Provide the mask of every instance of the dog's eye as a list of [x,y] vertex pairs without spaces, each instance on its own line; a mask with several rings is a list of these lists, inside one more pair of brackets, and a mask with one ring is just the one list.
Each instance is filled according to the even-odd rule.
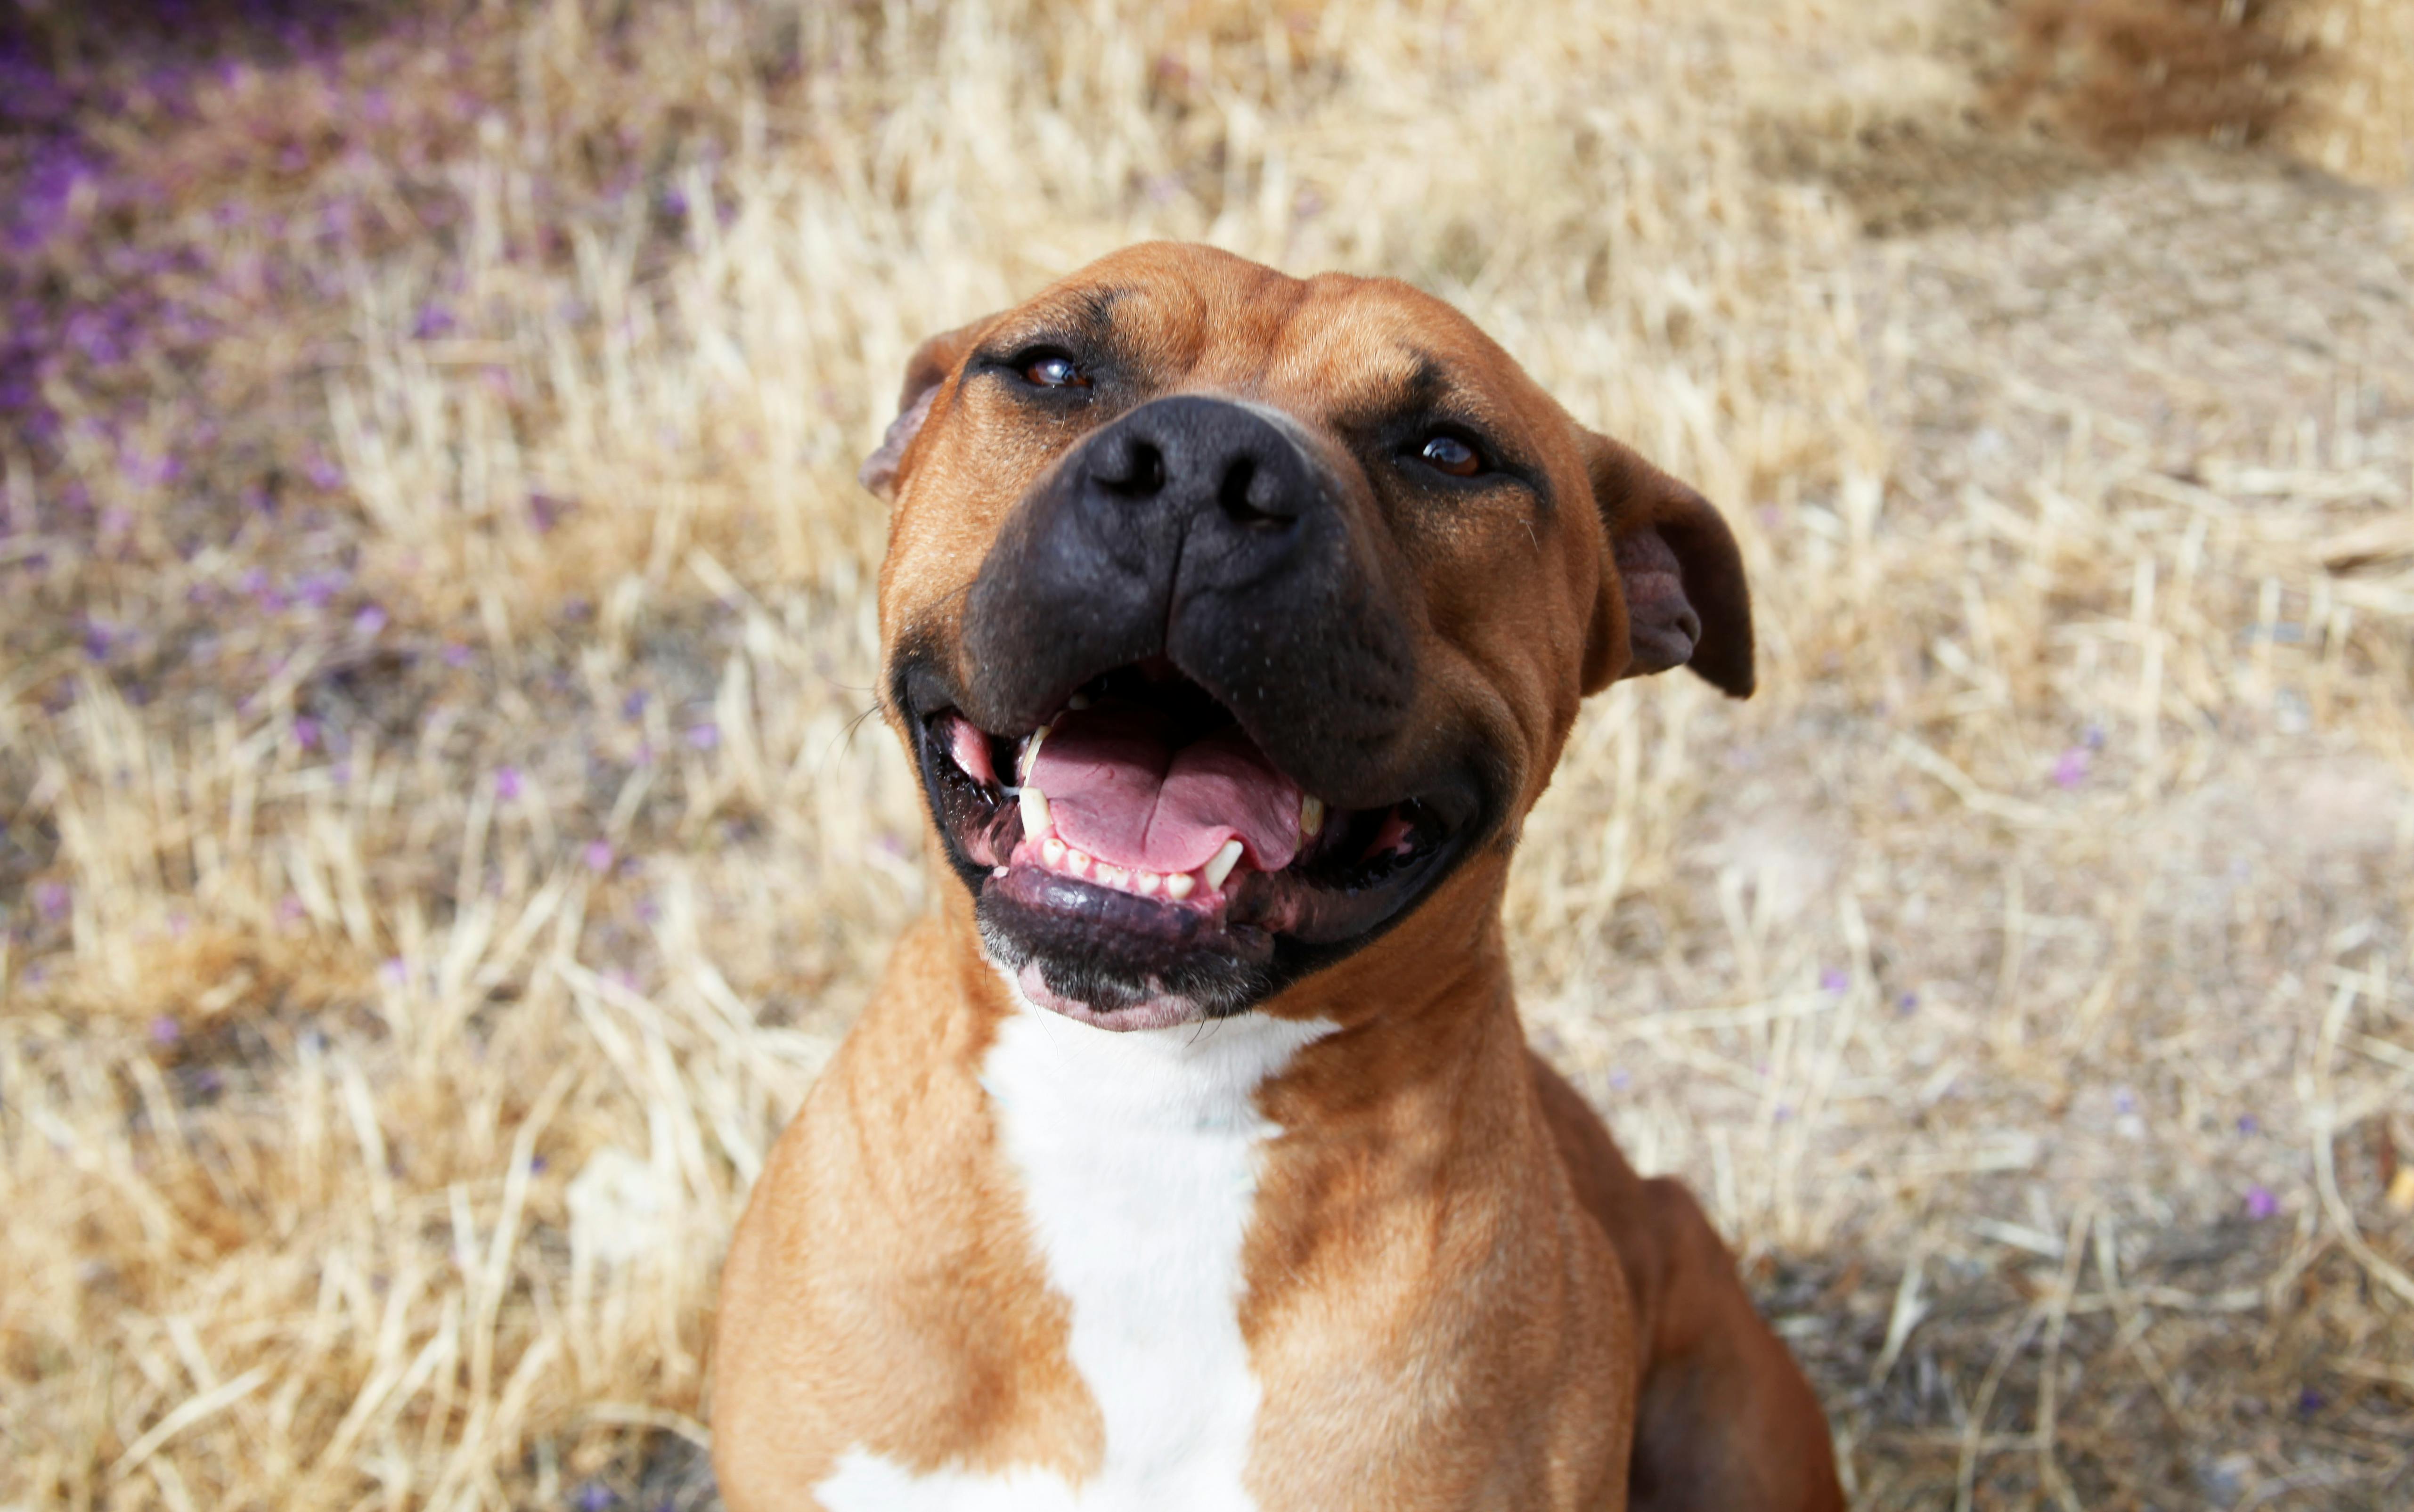
[[1455,477],[1473,477],[1485,470],[1485,462],[1481,452],[1468,441],[1456,436],[1445,433],[1432,436],[1424,441],[1418,454],[1421,460],[1438,470]]
[[1028,357],[1021,363],[1021,373],[1025,381],[1041,388],[1089,388],[1092,380],[1073,359],[1060,352],[1041,352]]

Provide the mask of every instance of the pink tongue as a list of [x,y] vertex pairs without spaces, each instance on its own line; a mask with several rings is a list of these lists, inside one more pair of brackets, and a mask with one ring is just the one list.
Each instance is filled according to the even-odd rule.
[[1067,843],[1111,864],[1170,874],[1200,868],[1230,838],[1242,840],[1246,863],[1263,871],[1281,870],[1297,854],[1300,788],[1273,768],[1246,736],[1234,727],[1175,749],[1169,743],[1165,720],[1152,711],[1129,705],[1105,704],[1060,716],[1045,739],[1027,780],[1045,793],[1057,834]]

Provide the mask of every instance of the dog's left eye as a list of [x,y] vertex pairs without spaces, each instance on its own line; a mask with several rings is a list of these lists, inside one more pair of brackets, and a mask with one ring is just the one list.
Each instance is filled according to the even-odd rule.
[[1438,470],[1455,477],[1473,477],[1485,470],[1485,461],[1480,451],[1468,441],[1454,435],[1441,433],[1427,437],[1418,452],[1419,459]]
[[1021,363],[1021,373],[1024,379],[1035,386],[1045,388],[1088,388],[1092,380],[1074,360],[1060,352],[1043,352],[1029,356]]

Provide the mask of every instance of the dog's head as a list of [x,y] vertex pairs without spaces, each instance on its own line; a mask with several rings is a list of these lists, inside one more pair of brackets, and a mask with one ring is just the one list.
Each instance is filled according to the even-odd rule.
[[1685,664],[1736,697],[1752,688],[1751,627],[1734,538],[1707,503],[1616,442],[1580,428],[1497,346],[1450,305],[1397,282],[1328,274],[1302,281],[1211,248],[1158,244],[1111,255],[1017,307],[933,338],[912,358],[897,419],[862,477],[895,508],[880,593],[887,704],[914,753],[946,853],[970,892],[988,950],[1034,1001],[1095,1025],[1147,1028],[1241,1012],[1377,941],[1439,895],[1490,912],[1519,822],[1544,786],[1582,696],[1618,678]]

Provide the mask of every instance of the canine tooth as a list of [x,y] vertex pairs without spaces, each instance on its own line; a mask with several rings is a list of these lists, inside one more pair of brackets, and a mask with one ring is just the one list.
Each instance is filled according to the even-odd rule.
[[1051,833],[1052,825],[1047,798],[1040,789],[1027,784],[1021,789],[1019,803],[1026,837],[1044,837]]
[[1241,858],[1244,848],[1241,840],[1234,838],[1226,841],[1206,865],[1203,870],[1204,881],[1211,889],[1220,888]]
[[1057,838],[1051,836],[1042,842],[1040,852],[1043,864],[1052,869],[1062,867],[1066,858],[1067,847]]
[[1133,873],[1131,883],[1133,890],[1142,896],[1153,896],[1159,890],[1165,880],[1160,874],[1143,870],[1138,870]]
[[1194,890],[1197,884],[1196,879],[1188,873],[1169,874],[1164,880],[1165,890],[1170,897],[1177,900],[1186,899]]
[[1051,729],[1049,725],[1042,725],[1025,739],[1018,759],[1018,781],[1026,781],[1034,767],[1043,741]]
[[1311,794],[1304,794],[1301,802],[1299,827],[1303,838],[1313,838],[1320,833],[1325,819],[1325,806],[1322,800]]
[[1086,695],[1076,693],[1069,698],[1067,707],[1075,712],[1084,710],[1091,705],[1091,701]]
[[1004,879],[1009,875],[1009,867],[1003,865],[993,867],[992,873],[993,878]]
[[1125,868],[1102,863],[1097,867],[1096,879],[1103,885],[1119,889],[1125,886],[1130,876]]

